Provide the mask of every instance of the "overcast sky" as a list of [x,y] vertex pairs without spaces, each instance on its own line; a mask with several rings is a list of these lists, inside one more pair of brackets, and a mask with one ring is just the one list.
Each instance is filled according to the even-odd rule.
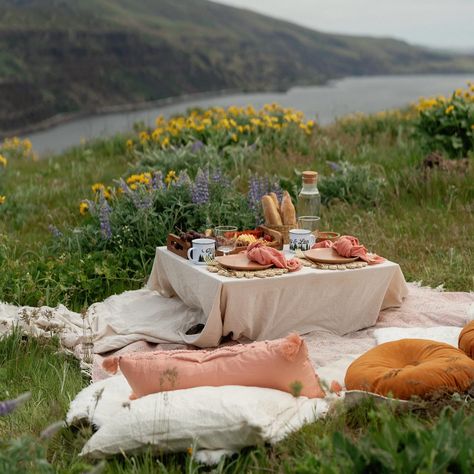
[[412,43],[436,47],[474,49],[474,0],[323,0],[213,0],[219,3],[246,8],[322,31],[377,36],[390,36],[406,40]]

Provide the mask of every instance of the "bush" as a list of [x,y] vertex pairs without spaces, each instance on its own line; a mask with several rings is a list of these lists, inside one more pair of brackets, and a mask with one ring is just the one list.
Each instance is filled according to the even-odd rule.
[[381,176],[374,175],[371,165],[355,165],[345,161],[337,163],[328,162],[334,172],[332,175],[322,177],[318,186],[321,193],[322,203],[328,205],[335,200],[339,200],[344,201],[350,204],[355,204],[363,206],[374,206],[381,200],[383,191],[386,184],[385,179]]
[[469,89],[465,91],[458,89],[450,98],[440,97],[433,99],[422,99],[416,107],[419,113],[417,121],[415,122],[416,134],[423,142],[426,148],[431,151],[443,151],[453,158],[460,158],[465,157],[474,150],[474,85],[470,85]]

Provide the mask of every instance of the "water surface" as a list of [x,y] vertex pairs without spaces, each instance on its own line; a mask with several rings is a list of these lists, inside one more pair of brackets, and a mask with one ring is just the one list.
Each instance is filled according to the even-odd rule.
[[324,86],[296,87],[284,93],[264,93],[238,94],[198,99],[144,110],[105,114],[82,118],[41,131],[29,135],[35,150],[42,155],[52,152],[57,153],[84,140],[108,136],[131,129],[134,123],[140,121],[152,125],[156,116],[162,114],[166,117],[183,112],[190,107],[228,106],[232,105],[243,106],[251,104],[257,109],[267,103],[276,102],[286,107],[291,107],[303,111],[307,118],[316,118],[322,124],[326,124],[343,115],[360,112],[371,113],[407,105],[422,96],[427,96],[450,93],[456,88],[465,87],[467,82],[474,79],[474,73],[470,75],[424,75],[353,77],[331,82]]

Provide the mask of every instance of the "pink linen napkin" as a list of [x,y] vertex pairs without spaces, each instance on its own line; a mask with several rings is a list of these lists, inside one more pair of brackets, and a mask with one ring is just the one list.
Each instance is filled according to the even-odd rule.
[[375,254],[369,253],[365,247],[359,243],[358,239],[352,236],[342,236],[334,242],[327,240],[315,244],[312,248],[333,248],[340,256],[349,258],[350,257],[357,257],[365,261],[370,265],[381,263],[386,259]]
[[255,242],[247,247],[247,256],[249,259],[262,265],[268,265],[272,264],[278,268],[286,268],[291,272],[299,270],[302,266],[301,262],[297,259],[286,259],[283,253],[274,248],[265,246],[265,245],[259,242]]

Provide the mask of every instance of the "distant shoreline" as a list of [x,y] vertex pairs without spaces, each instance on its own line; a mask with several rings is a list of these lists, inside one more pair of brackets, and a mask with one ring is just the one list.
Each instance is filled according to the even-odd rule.
[[189,101],[243,93],[243,91],[238,89],[222,89],[222,90],[193,93],[159,99],[151,101],[139,102],[108,106],[101,107],[78,112],[65,113],[57,114],[38,123],[10,131],[0,131],[0,140],[16,136],[22,136],[52,128],[79,119],[104,115],[145,110],[169,105],[173,105]]

